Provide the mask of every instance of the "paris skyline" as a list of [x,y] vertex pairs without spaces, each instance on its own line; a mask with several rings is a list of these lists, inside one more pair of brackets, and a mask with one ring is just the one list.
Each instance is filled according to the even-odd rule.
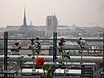
[[56,14],[59,24],[65,25],[69,25],[70,26],[74,23],[79,26],[104,26],[104,21],[103,23],[104,17],[104,8],[103,10],[104,4],[104,0],[73,0],[42,0],[0,0],[0,27],[6,27],[8,25],[19,26],[23,24],[23,17],[24,13],[24,9],[25,7],[26,11],[27,24],[30,24],[30,20],[31,20],[33,25],[40,26],[45,26],[46,24],[46,17],[50,15],[54,15],[54,13]]

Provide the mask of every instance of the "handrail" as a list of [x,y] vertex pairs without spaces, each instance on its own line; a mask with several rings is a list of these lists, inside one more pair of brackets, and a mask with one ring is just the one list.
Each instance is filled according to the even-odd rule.
[[[100,42],[104,40],[102,39],[83,39],[81,40],[90,41],[100,41]],[[80,39],[66,39],[64,40],[74,41],[78,41]],[[10,40],[32,40],[30,39],[7,39]],[[38,39],[41,40],[54,40],[52,39]],[[0,39],[1,40],[6,40],[4,39]],[[56,39],[59,40],[61,39]],[[34,40],[36,40],[35,38]]]

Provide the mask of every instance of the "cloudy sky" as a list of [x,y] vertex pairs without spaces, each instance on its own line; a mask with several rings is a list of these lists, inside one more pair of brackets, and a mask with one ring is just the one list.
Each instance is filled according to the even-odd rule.
[[104,26],[104,0],[0,0],[0,27],[6,27],[8,25],[15,26],[22,25],[23,23],[24,6],[26,10],[27,23],[30,24],[30,20],[32,21],[33,25],[46,25],[46,17],[49,15],[53,15],[55,13],[58,19],[59,23],[59,24],[63,25],[67,25],[71,26],[74,23],[79,26]]

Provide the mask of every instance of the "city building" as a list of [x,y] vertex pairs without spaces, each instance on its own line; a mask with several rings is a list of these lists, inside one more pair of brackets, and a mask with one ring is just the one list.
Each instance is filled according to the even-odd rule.
[[52,37],[53,32],[57,32],[57,29],[58,23],[56,15],[55,14],[51,16],[47,16],[46,21],[47,31],[47,35],[48,37]]
[[[37,37],[37,36],[42,38],[45,37],[46,37],[46,30],[43,29],[45,29],[45,26],[42,26],[42,28],[43,30],[40,30],[40,26],[34,26],[32,25],[32,21],[30,21],[30,25],[27,24],[26,19],[26,13],[24,8],[24,12],[23,23],[21,26],[8,26],[6,27],[6,31],[10,33],[9,36],[10,37],[15,35],[13,34],[22,34],[23,37],[28,38]],[[15,37],[16,39],[16,36]],[[22,37],[21,36],[21,38],[22,38]]]

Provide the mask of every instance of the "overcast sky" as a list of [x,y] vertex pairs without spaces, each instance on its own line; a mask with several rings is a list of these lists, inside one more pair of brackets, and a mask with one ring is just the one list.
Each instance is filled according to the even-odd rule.
[[24,6],[25,6],[26,12],[27,24],[30,24],[30,20],[32,21],[33,25],[46,25],[46,17],[49,15],[53,15],[55,13],[59,22],[60,25],[67,25],[71,26],[74,23],[79,26],[95,26],[99,25],[100,26],[104,26],[104,0],[0,0],[0,27],[6,27],[7,25],[14,26],[22,25],[23,23]]

